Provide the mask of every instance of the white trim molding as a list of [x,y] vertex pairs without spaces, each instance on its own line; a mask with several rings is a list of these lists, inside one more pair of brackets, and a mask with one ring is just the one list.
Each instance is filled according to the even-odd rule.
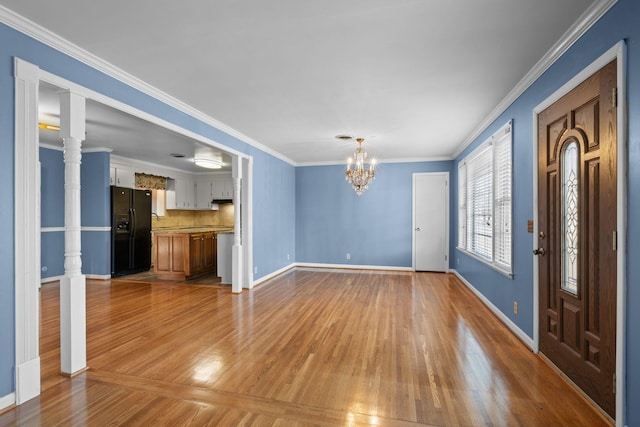
[[[82,232],[86,231],[95,232],[111,232],[111,226],[82,226],[81,229]],[[40,231],[43,233],[62,232],[66,231],[63,225],[62,227],[42,227]]]
[[15,287],[15,403],[19,405],[40,394],[39,325],[39,310],[40,258],[40,185],[38,135],[37,130],[38,108],[39,68],[16,58],[14,64],[15,91],[15,163],[14,183]]
[[267,281],[292,269],[297,268],[325,269],[340,270],[363,270],[386,271],[413,272],[413,268],[409,267],[381,266],[365,265],[352,265],[338,264],[316,263],[292,263],[269,274],[256,279],[253,284],[256,286],[261,284]]
[[393,271],[412,272],[414,268],[410,267],[387,266],[365,265],[339,264],[319,263],[296,263],[292,265],[296,267],[313,268],[334,269],[357,270],[370,270],[389,271]]
[[297,265],[294,263],[292,263],[267,275],[263,276],[258,279],[253,281],[253,285],[254,287],[263,283],[296,267]]
[[[627,280],[626,273],[627,251],[627,149],[627,104],[626,81],[626,45],[623,39],[608,50],[533,109],[533,138],[532,142],[533,178],[533,200],[534,236],[538,235],[538,222],[537,218],[538,206],[538,178],[537,174],[538,160],[537,142],[538,138],[537,115],[612,61],[617,60],[617,84],[618,100],[617,123],[617,241],[616,336],[616,407],[615,422],[617,427],[625,426],[626,396],[626,327],[627,311],[626,296]],[[534,351],[539,352],[539,267],[533,255],[533,301]],[[537,248],[536,239],[533,239],[532,249]]]
[[613,6],[617,3],[617,0],[598,0],[593,3],[564,34],[561,38],[536,64],[505,97],[487,116],[457,148],[452,157],[456,158],[477,138],[521,95],[548,69],[583,35]]
[[11,406],[15,405],[15,393],[11,393],[5,396],[1,397],[0,398],[0,412],[11,407]]
[[513,333],[526,345],[533,350],[534,344],[533,340],[487,298],[469,282],[458,272],[454,269],[450,269],[449,271],[457,276],[459,280],[473,292]]

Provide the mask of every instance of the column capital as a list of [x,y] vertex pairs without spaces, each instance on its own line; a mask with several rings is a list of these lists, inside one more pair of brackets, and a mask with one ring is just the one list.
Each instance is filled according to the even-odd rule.
[[60,93],[60,135],[63,139],[72,138],[82,141],[85,139],[86,105],[86,100],[83,96],[71,91],[65,91]]

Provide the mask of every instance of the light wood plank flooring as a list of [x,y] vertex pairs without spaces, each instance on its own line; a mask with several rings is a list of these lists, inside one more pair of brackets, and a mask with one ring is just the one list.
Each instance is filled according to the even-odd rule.
[[58,284],[42,286],[41,323],[42,395],[0,416],[0,425],[56,426],[155,425],[213,425],[300,426],[304,425],[453,426],[604,426],[609,424],[537,356],[509,332],[479,300],[453,275],[429,273],[313,270],[295,269],[240,295],[233,295],[229,287],[129,280],[88,281],[87,296],[88,371],[69,379],[59,375]]

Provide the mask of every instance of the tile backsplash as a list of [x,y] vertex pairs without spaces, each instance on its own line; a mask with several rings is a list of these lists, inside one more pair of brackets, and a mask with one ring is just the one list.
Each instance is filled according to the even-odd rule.
[[234,224],[234,206],[231,204],[221,204],[218,211],[198,210],[167,210],[164,216],[158,218],[152,215],[152,229],[184,227],[228,226],[233,228]]

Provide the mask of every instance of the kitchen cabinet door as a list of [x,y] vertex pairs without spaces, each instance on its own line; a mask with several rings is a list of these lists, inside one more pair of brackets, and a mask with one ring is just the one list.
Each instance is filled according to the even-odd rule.
[[189,275],[196,275],[201,273],[204,269],[203,261],[204,257],[204,238],[203,234],[189,234]]
[[212,180],[212,195],[214,199],[229,199],[233,198],[233,183],[231,174],[226,174],[224,175],[215,175]]
[[203,234],[203,269],[208,272],[216,272],[217,254],[217,247],[216,234],[212,232],[208,232]]
[[189,250],[187,243],[186,235],[182,234],[156,234],[154,237],[154,244],[153,246],[155,254],[154,259],[154,272],[160,274],[166,278],[177,279],[184,279],[187,272],[185,261],[187,259]]
[[135,174],[133,170],[125,167],[118,166],[116,167],[110,167],[110,185],[113,185],[126,188],[135,188]]
[[211,209],[212,191],[212,181],[210,176],[203,176],[197,178],[195,183],[196,187],[196,198],[195,205],[196,209],[201,210]]
[[185,209],[183,210],[195,209],[195,187],[194,182],[192,179],[185,177],[177,177],[175,180],[175,189],[176,205],[176,209]]

